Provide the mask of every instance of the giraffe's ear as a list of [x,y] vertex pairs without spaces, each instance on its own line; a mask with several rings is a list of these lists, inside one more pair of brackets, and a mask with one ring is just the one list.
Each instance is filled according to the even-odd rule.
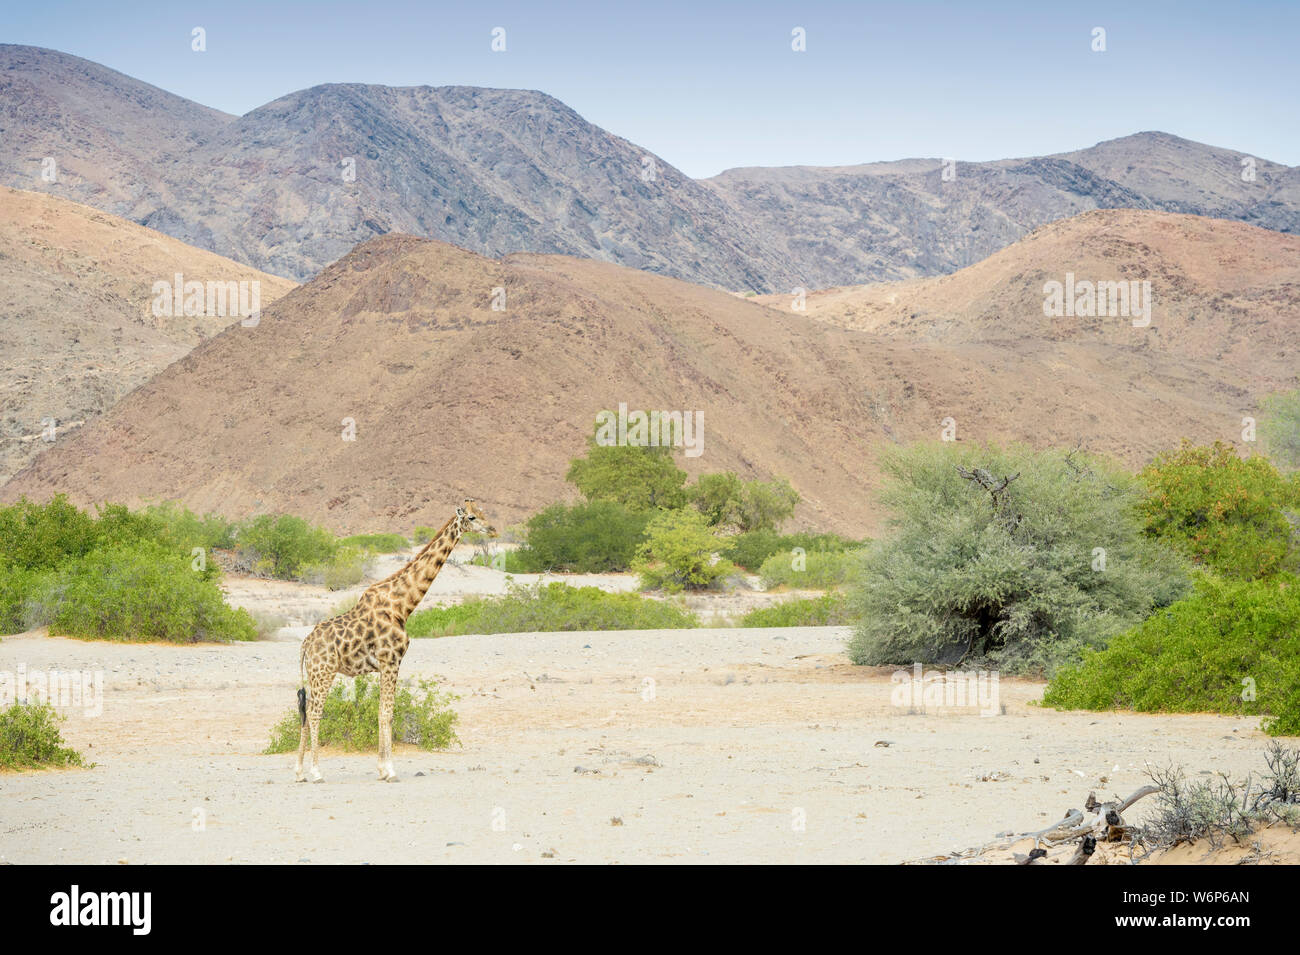
[[464,507],[457,506],[457,516],[462,518],[466,516],[466,512]]

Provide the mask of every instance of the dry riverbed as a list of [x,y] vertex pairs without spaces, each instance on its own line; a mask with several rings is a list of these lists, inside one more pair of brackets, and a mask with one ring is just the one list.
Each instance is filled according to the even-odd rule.
[[0,640],[0,671],[90,670],[104,675],[102,715],[70,712],[64,736],[98,766],[92,769],[0,774],[0,861],[17,863],[650,862],[903,862],[986,843],[998,833],[1040,830],[1088,793],[1125,795],[1144,783],[1146,764],[1182,764],[1190,774],[1222,770],[1238,777],[1260,769],[1266,739],[1251,718],[1058,712],[1029,705],[1042,694],[1039,682],[1002,679],[997,716],[981,717],[975,709],[900,707],[891,702],[890,671],[854,668],[843,655],[844,628],[788,628],[489,635],[414,641],[402,676],[435,676],[458,695],[462,746],[438,754],[398,747],[396,785],[378,782],[374,754],[326,752],[321,785],[294,783],[291,755],[262,756],[271,725],[294,707],[299,649],[291,639],[225,646],[125,645],[52,638],[40,632]]

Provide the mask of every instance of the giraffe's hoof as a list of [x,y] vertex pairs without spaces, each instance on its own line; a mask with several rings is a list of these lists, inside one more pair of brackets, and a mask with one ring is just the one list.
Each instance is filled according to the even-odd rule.
[[324,782],[324,777],[319,775],[314,777],[309,780],[313,783],[319,784]]
[[295,778],[295,782],[300,783],[306,782],[306,776],[302,774],[297,774]]

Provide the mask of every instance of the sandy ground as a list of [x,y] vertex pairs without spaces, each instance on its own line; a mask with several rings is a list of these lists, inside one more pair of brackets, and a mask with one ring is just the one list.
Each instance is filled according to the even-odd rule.
[[116,645],[31,634],[0,640],[0,671],[98,670],[106,684],[101,716],[70,712],[64,736],[98,764],[94,769],[0,774],[0,861],[32,863],[635,862],[902,862],[940,855],[1052,823],[1091,791],[1123,796],[1145,783],[1145,764],[1181,763],[1189,771],[1258,772],[1266,739],[1252,720],[1222,716],[1059,713],[1027,705],[1042,694],[1039,683],[1002,679],[999,716],[982,717],[970,709],[910,709],[892,705],[890,673],[851,666],[842,654],[842,627],[492,635],[414,641],[403,667],[403,677],[436,676],[459,695],[461,747],[439,754],[398,747],[398,784],[379,783],[373,754],[329,752],[322,759],[323,784],[295,784],[291,755],[261,756],[270,726],[294,706],[298,645],[284,640],[225,646]]

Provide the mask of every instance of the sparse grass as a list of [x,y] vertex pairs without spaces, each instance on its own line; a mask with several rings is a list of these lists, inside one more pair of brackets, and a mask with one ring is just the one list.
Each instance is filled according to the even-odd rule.
[[251,615],[256,631],[257,639],[262,640],[270,639],[282,628],[288,625],[288,618],[283,615],[264,611],[252,611]]
[[739,627],[755,627],[835,626],[846,625],[851,622],[844,596],[839,593],[830,593],[819,597],[788,600],[770,607],[757,608],[748,612],[740,619]]
[[697,627],[700,623],[694,615],[673,604],[632,594],[611,594],[594,587],[574,588],[559,582],[531,587],[512,586],[505,596],[490,598],[478,598],[455,605],[418,611],[407,621],[406,631],[411,637],[446,636],[469,633],[501,633],[588,630],[673,629]]
[[852,551],[837,552],[817,552],[794,554],[788,552],[775,554],[762,563],[759,573],[765,587],[769,589],[782,586],[800,589],[831,589],[843,584],[856,556]]
[[1281,823],[1297,828],[1300,824],[1300,749],[1288,749],[1276,740],[1271,742],[1265,754],[1266,770],[1260,782],[1237,783],[1222,773],[1216,779],[1188,781],[1182,769],[1173,767],[1152,769],[1147,773],[1159,791],[1154,797],[1156,810],[1139,829],[1140,840],[1152,849],[1167,848],[1205,838],[1217,849],[1230,839],[1238,845],[1262,826]]
[[80,753],[65,746],[58,725],[62,718],[46,703],[16,703],[0,710],[0,768],[15,770],[49,767],[77,766],[82,767],[86,765]]
[[[379,684],[374,676],[364,676],[335,684],[326,698],[320,725],[318,738],[322,745],[335,745],[347,750],[374,750],[378,745]],[[399,685],[394,704],[393,741],[413,744],[424,750],[445,749],[460,742],[454,728],[459,716],[449,707],[460,697],[439,691],[434,680],[416,680],[413,689]],[[296,752],[300,741],[300,716],[296,707],[273,727],[266,754]]]

